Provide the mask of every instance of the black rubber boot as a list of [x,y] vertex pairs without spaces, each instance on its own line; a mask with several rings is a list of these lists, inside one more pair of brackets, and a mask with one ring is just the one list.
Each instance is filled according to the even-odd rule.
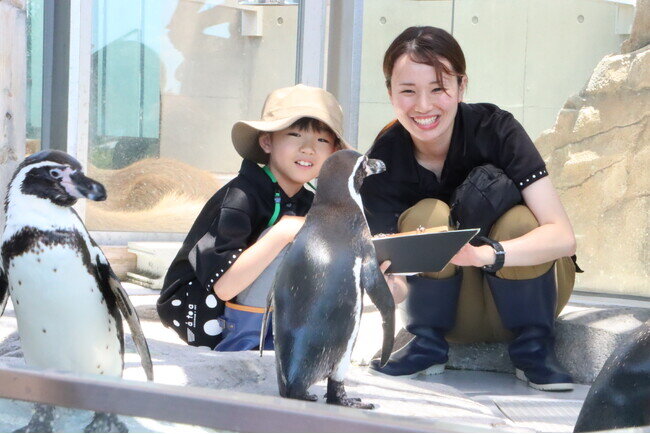
[[448,358],[448,345],[444,334],[454,327],[458,300],[462,278],[462,272],[448,279],[433,279],[417,276],[408,277],[410,290],[406,302],[407,321],[406,330],[416,336],[401,349],[392,354],[385,366],[381,367],[378,359],[371,361],[370,369],[383,374],[394,376],[413,376],[425,370],[429,374],[438,374],[443,372]]
[[573,390],[573,379],[559,363],[554,352],[554,324],[557,293],[553,266],[549,271],[536,278],[524,280],[508,280],[486,273],[486,277],[498,311],[504,326],[516,335],[509,347],[509,355],[516,369],[516,377],[535,389],[549,391],[564,391]]

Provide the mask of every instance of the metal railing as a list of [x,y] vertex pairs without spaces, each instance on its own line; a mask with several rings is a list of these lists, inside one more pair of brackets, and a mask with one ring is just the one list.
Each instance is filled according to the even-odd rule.
[[28,401],[57,406],[155,419],[169,422],[198,425],[224,431],[247,432],[458,432],[521,431],[501,425],[492,429],[482,425],[444,421],[429,423],[377,413],[273,397],[221,390],[175,386],[87,376],[76,376],[64,373],[0,367],[0,398]]

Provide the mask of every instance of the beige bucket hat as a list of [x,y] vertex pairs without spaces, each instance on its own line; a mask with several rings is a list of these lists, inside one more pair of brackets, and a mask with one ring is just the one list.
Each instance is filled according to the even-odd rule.
[[329,126],[338,138],[342,149],[352,149],[343,137],[343,116],[341,107],[332,94],[320,88],[299,84],[294,86],[275,90],[267,98],[264,105],[260,121],[239,121],[233,125],[231,136],[235,148],[242,157],[263,164],[268,163],[268,156],[259,145],[258,138],[260,132],[275,132],[288,127],[301,118],[306,117],[317,119]]

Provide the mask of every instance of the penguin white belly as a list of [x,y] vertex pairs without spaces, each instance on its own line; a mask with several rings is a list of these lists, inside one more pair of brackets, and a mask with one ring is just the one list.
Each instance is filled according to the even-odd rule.
[[20,338],[26,363],[31,366],[82,373],[122,376],[122,359],[119,340],[114,318],[109,314],[106,302],[94,278],[82,263],[81,254],[68,247],[57,246],[53,247],[47,246],[38,253],[28,252],[11,260],[10,273],[11,296],[17,319]]
[[363,294],[360,281],[361,279],[361,274],[362,258],[358,257],[355,260],[352,271],[355,284],[355,305],[352,319],[355,323],[353,330],[346,345],[346,349],[345,352],[336,366],[331,378],[337,381],[344,381],[347,371],[349,367],[353,348],[359,331],[363,300]]

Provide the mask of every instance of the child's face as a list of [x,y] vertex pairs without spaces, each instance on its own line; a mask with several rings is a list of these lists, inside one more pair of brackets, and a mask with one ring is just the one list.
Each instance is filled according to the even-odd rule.
[[269,154],[269,166],[287,194],[291,195],[298,191],[304,184],[317,177],[324,162],[335,150],[335,136],[327,131],[319,132],[309,129],[301,130],[295,127],[291,127],[283,130],[271,133],[265,133],[260,136],[260,145],[265,152]]

